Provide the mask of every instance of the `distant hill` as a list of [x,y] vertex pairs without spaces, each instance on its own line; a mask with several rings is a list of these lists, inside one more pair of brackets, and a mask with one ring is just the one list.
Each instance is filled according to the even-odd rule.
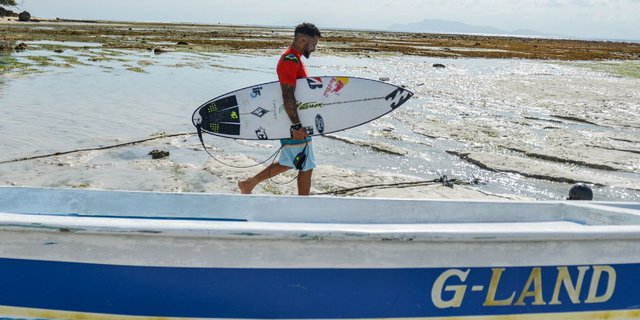
[[416,32],[435,33],[471,34],[513,35],[526,36],[548,36],[550,35],[531,30],[522,29],[511,31],[502,30],[491,26],[479,26],[471,25],[459,22],[436,19],[426,19],[420,22],[404,24],[394,24],[389,27],[390,31]]

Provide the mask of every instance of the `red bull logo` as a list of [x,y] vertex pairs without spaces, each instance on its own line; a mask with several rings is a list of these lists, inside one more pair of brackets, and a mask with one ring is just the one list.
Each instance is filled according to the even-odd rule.
[[339,95],[341,91],[349,82],[349,78],[345,77],[333,77],[327,86],[326,91],[325,89],[324,96],[327,97],[332,93],[338,95]]

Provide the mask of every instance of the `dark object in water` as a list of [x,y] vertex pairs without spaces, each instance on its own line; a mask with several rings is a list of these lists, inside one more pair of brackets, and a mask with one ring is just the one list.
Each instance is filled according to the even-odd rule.
[[159,54],[165,53],[168,52],[164,49],[158,47],[153,49],[154,54],[158,55]]
[[442,64],[438,63],[433,64],[433,67],[436,68],[446,68],[446,66]]
[[577,183],[570,189],[569,194],[569,198],[568,196],[567,200],[592,200],[593,198],[593,194],[592,190],[587,184],[583,183]]
[[169,156],[170,153],[168,151],[164,151],[156,150],[155,149],[148,153],[152,156],[152,159],[161,159]]
[[18,15],[19,21],[26,22],[30,21],[31,20],[31,16],[29,12],[25,11],[23,11]]
[[25,43],[21,43],[17,45],[14,49],[16,51],[23,51],[27,49],[27,45]]

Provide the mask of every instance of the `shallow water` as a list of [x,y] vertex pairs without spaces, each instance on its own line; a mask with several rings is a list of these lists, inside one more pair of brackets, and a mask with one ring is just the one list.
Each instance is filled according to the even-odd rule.
[[[310,75],[345,75],[372,78],[388,77],[392,83],[405,85],[416,93],[415,98],[392,114],[366,125],[343,132],[337,135],[376,144],[388,144],[406,152],[405,156],[384,153],[371,148],[320,137],[314,139],[317,163],[357,170],[373,170],[430,179],[445,175],[451,178],[478,178],[486,184],[473,187],[489,193],[514,195],[536,199],[561,199],[565,197],[570,184],[523,177],[519,174],[494,172],[480,168],[445,151],[479,151],[516,156],[520,153],[503,148],[547,148],[572,135],[589,136],[623,136],[640,137],[637,117],[639,96],[629,88],[639,88],[640,80],[606,72],[588,65],[518,60],[453,59],[396,56],[363,58],[328,56],[319,54],[306,61]],[[148,137],[159,132],[193,132],[190,115],[201,103],[229,91],[258,83],[276,80],[274,70],[277,56],[268,55],[172,52],[160,55],[141,51],[108,49],[74,43],[61,54],[54,54],[37,46],[50,43],[28,43],[37,49],[14,54],[18,61],[33,62],[33,57],[46,56],[52,60],[48,65],[39,67],[42,73],[12,71],[0,76],[0,107],[3,113],[0,123],[0,161],[69,150],[109,145]],[[619,164],[629,170],[603,172],[609,176],[638,182],[636,190],[608,186],[596,188],[596,200],[640,200],[640,167],[634,165],[638,154],[630,153],[631,161]],[[276,150],[277,142],[242,142],[208,136],[206,142],[229,153],[242,153],[259,162]],[[147,150],[141,147],[108,152],[93,160],[95,165],[117,168],[109,173],[123,179],[122,189],[137,187],[135,176],[126,178],[128,171],[117,171],[118,161],[145,158]],[[199,167],[208,158],[204,152],[191,150],[199,144],[194,135],[175,146],[171,156],[183,166]],[[563,114],[578,115],[603,106],[609,106],[595,117],[597,124],[567,121],[555,117]],[[602,170],[568,164],[565,170],[598,174]],[[23,164],[24,176],[38,173]],[[433,63],[446,64],[446,69],[432,68]],[[199,185],[205,183],[206,178],[193,176]],[[70,56],[77,58],[77,62],[67,66]],[[630,142],[630,149],[639,148],[638,143]],[[591,96],[584,95],[586,88],[590,88]],[[547,144],[540,142],[554,138]]]

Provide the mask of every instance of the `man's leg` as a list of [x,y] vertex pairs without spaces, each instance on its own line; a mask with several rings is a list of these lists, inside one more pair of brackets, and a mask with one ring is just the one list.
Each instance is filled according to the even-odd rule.
[[299,173],[297,181],[298,187],[298,194],[302,196],[308,196],[310,193],[311,185],[311,181],[313,169],[310,170],[302,172],[299,172]]
[[242,194],[251,194],[256,185],[257,185],[263,181],[270,178],[282,173],[292,168],[280,165],[279,163],[273,163],[266,168],[250,179],[238,182],[238,186]]

